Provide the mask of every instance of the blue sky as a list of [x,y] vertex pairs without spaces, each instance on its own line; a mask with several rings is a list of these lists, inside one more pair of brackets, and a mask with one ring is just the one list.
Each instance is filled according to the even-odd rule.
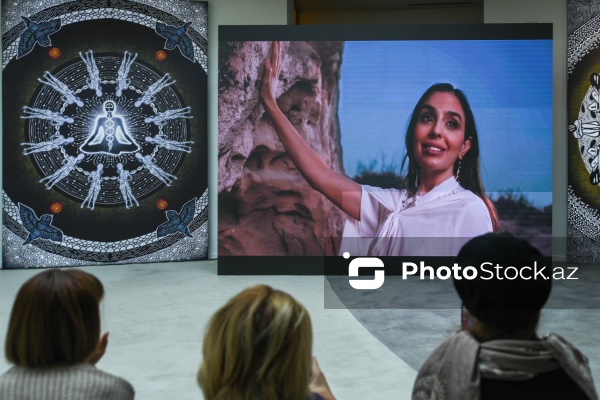
[[404,152],[405,131],[412,109],[424,91],[434,83],[448,82],[465,92],[475,115],[481,145],[482,173],[487,192],[511,190],[522,192],[538,206],[551,205],[552,179],[552,42],[548,40],[511,41],[507,40],[411,41],[345,42],[341,69],[339,113],[345,169],[349,176],[354,176],[359,162],[367,163],[384,157],[387,163],[395,163],[399,169]]

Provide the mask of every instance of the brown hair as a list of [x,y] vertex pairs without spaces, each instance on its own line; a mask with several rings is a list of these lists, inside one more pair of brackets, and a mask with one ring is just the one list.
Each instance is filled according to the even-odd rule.
[[198,375],[198,382],[207,400],[305,400],[311,397],[308,387],[310,377],[312,354],[312,329],[309,315],[303,306],[287,293],[273,289],[268,286],[262,285],[246,289],[234,297],[213,315],[205,334],[203,345],[203,360]]
[[96,277],[83,271],[74,269],[68,270],[50,269],[35,275],[23,284],[16,297],[11,313],[5,348],[6,358],[14,364],[27,367],[40,367],[63,363],[71,364],[85,361],[97,347],[100,336],[100,316],[99,305],[104,293],[103,285]]

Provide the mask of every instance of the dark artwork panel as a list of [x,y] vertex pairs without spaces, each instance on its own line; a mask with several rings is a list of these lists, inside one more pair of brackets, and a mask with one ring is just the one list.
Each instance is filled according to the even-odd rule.
[[21,268],[116,263],[198,260],[207,258],[207,47],[206,34],[207,2],[181,2],[169,3],[169,13],[162,11],[167,2],[92,1],[44,3],[44,10],[37,4],[3,4],[3,129],[3,268]]
[[598,225],[600,205],[600,174],[599,170],[600,150],[600,51],[598,47],[600,39],[600,0],[582,1],[569,0],[568,5],[568,30],[567,53],[568,57],[567,106],[568,130],[564,133],[568,134],[568,156],[567,261],[572,263],[595,264],[600,263],[600,229]]

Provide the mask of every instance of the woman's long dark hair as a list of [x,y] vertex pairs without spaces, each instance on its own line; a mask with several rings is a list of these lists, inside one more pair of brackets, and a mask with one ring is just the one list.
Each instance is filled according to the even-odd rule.
[[[440,92],[451,93],[455,95],[460,102],[464,112],[465,118],[465,140],[471,138],[471,147],[465,154],[462,159],[460,169],[460,185],[464,188],[471,191],[482,199],[488,209],[491,218],[494,232],[500,230],[500,224],[497,212],[495,207],[491,200],[486,196],[481,178],[479,162],[480,158],[478,134],[473,113],[469,103],[464,93],[460,90],[455,88],[450,83],[437,83],[428,88],[421,97],[415,106],[413,111],[407,129],[405,142],[406,152],[402,162],[402,171],[408,161],[408,170],[405,180],[406,188],[411,191],[416,191],[419,185],[419,166],[414,157],[414,134],[421,110],[423,106],[433,93]],[[459,164],[457,159],[454,166],[454,174],[456,175]]]

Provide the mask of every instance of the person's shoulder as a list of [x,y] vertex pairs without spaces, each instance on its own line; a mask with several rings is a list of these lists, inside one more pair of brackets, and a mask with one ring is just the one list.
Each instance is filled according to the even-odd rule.
[[452,202],[460,201],[464,205],[480,205],[485,207],[485,202],[477,195],[470,190],[463,187],[456,181],[453,176],[437,186],[433,190],[437,191],[442,193],[441,198]]
[[454,346],[459,345],[457,346],[470,345],[468,346],[474,345],[478,346],[479,342],[475,339],[469,331],[462,329],[449,336],[440,346]]
[[123,378],[104,371],[92,366],[93,369],[89,369],[87,373],[90,374],[91,379],[95,380],[97,384],[101,385],[103,394],[108,398],[118,400],[125,399],[123,400],[133,399],[135,391],[131,383]]
[[89,398],[100,400],[132,400],[134,396],[134,390],[131,384],[124,379],[97,369],[90,364],[82,363],[82,364],[35,368],[29,368],[14,366],[0,376],[0,399],[3,393],[12,393],[16,391],[20,393],[25,393],[32,398],[42,398],[40,393],[36,392],[39,388],[51,386],[53,388],[51,392],[47,392],[44,398],[69,398],[74,393],[84,394]]
[[459,353],[463,352],[468,349],[470,349],[466,352],[476,352],[479,347],[479,343],[467,330],[460,330],[447,337],[444,341],[438,345],[430,355],[428,359],[429,362],[433,361],[434,363],[438,362],[442,359],[448,359],[448,355],[458,352]]
[[362,184],[360,185],[362,189],[367,191],[368,192],[377,192],[398,193],[403,194],[407,193],[407,189],[384,188],[373,186]]
[[598,398],[593,380],[592,373],[589,366],[589,359],[577,348],[563,337],[554,332],[543,338],[544,344],[566,373],[586,394],[588,398]]
[[466,200],[469,200],[475,202],[479,202],[485,205],[482,199],[477,195],[470,190],[461,187],[460,195]]
[[556,333],[551,333],[542,339],[546,345],[555,356],[560,356],[564,357],[570,361],[588,363],[588,358],[576,347],[564,337]]
[[462,330],[451,335],[432,352],[419,370],[413,389],[412,399],[455,398],[458,393],[464,394],[463,390],[468,387],[462,379],[454,381],[450,379],[465,377],[463,374],[455,375],[457,360],[460,360],[461,371],[471,371],[475,368],[479,347],[479,343],[469,332]]
[[474,211],[476,210],[488,212],[487,206],[482,198],[471,191],[467,189],[462,188],[460,189],[464,189],[459,193],[460,199],[464,206],[462,210],[469,211]]
[[0,387],[1,387],[14,379],[19,375],[20,375],[20,368],[16,366],[12,367],[2,374],[0,374]]
[[15,388],[18,387],[20,381],[21,381],[19,372],[17,367],[14,366],[2,374],[0,374],[0,399],[3,399],[15,392]]
[[367,185],[361,185],[363,196],[367,194],[377,199],[388,199],[394,201],[401,201],[407,198],[408,194],[407,190],[405,189],[384,188],[371,186]]
[[41,370],[34,369],[29,371],[37,375],[37,379],[43,379],[53,381],[60,381],[68,384],[59,387],[80,393],[85,393],[90,398],[98,400],[133,400],[135,392],[132,385],[124,379],[96,368],[95,366],[88,363],[82,363],[78,364],[49,368],[45,368]]

